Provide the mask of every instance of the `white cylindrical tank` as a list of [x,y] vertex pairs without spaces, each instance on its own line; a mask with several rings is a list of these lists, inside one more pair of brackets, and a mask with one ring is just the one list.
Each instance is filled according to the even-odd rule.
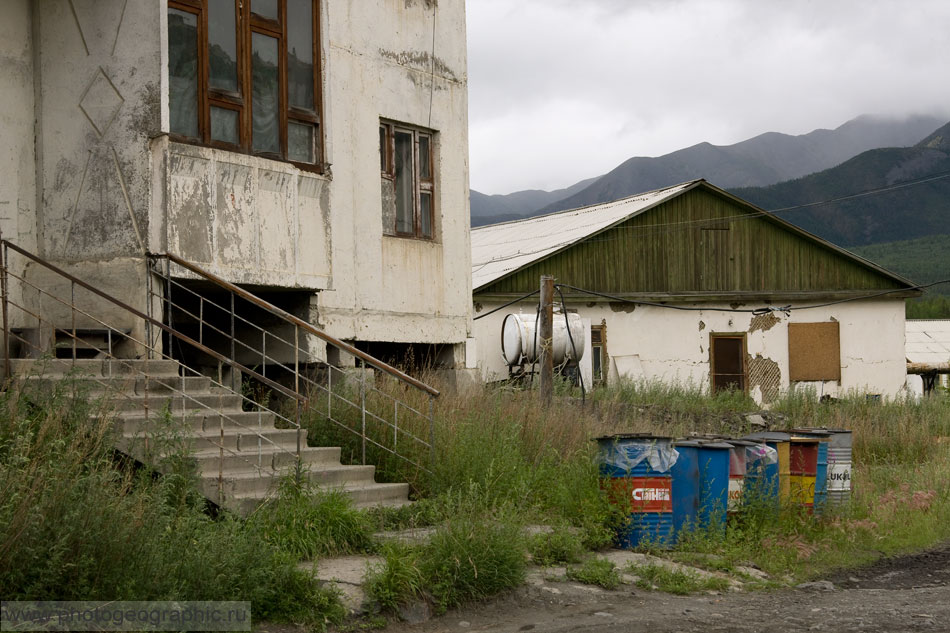
[[[536,329],[538,322],[536,315],[522,314],[508,314],[503,321],[501,335],[502,355],[509,366],[519,365],[523,362],[533,363],[538,361]],[[585,349],[585,339],[582,318],[577,313],[568,313],[566,321],[563,312],[554,312],[552,353],[555,365],[561,365],[566,359],[577,360],[583,357]]]

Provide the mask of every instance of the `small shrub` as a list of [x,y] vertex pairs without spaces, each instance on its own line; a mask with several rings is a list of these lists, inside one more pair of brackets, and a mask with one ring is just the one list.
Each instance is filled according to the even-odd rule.
[[646,565],[630,564],[627,570],[638,577],[637,586],[644,589],[661,591],[678,595],[685,595],[705,590],[714,590],[719,591],[727,589],[729,585],[727,580],[715,577],[704,577],[694,572],[674,569],[666,566],[651,563]]
[[383,561],[369,569],[364,579],[364,589],[383,609],[395,611],[402,605],[422,595],[427,583],[421,564],[421,548],[393,542],[385,544],[382,549]]
[[550,532],[533,535],[529,542],[531,556],[534,564],[542,566],[548,566],[579,562],[584,551],[584,547],[576,531],[563,527],[559,527]]
[[365,513],[354,508],[350,499],[342,490],[320,490],[313,488],[306,478],[290,475],[280,482],[277,496],[264,504],[248,519],[249,525],[258,532],[265,541],[300,559],[314,560],[321,556],[374,551],[376,546],[373,537],[373,520]]
[[615,565],[607,559],[593,557],[588,559],[578,568],[568,568],[566,576],[581,583],[596,585],[604,588],[610,590],[617,588],[621,583],[621,576]]
[[431,593],[439,612],[467,601],[488,597],[523,583],[526,569],[524,540],[520,525],[488,516],[458,517],[436,531],[428,545],[423,549],[421,566]]

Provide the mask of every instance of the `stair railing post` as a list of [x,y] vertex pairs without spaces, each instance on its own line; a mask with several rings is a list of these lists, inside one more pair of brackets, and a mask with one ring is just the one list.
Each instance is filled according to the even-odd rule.
[[299,354],[299,326],[295,323],[294,330],[295,335],[294,348],[294,390],[297,396],[295,408],[296,435],[296,453],[299,466],[301,447],[301,412],[300,389]]
[[428,408],[430,444],[430,468],[434,473],[435,459],[435,439],[434,416],[434,397],[430,394],[428,397],[429,401]]
[[235,297],[233,291],[230,294],[230,339],[231,383],[231,390],[236,392],[235,383],[235,367],[234,367],[236,351],[235,346]]
[[11,367],[9,337],[8,308],[8,279],[7,270],[9,254],[5,240],[2,239],[2,234],[0,234],[0,264],[0,295],[2,295],[2,316],[4,356],[4,377],[8,379],[11,377]]
[[[74,365],[77,358],[77,343],[76,320],[75,284],[75,281],[70,281],[70,289],[71,293],[70,302],[71,314],[72,346],[72,360]],[[54,335],[53,343],[54,345],[54,356],[55,354],[55,333]]]
[[[149,255],[145,256],[145,263],[146,303],[146,314],[149,318],[145,321],[146,349],[146,358],[151,359],[153,354],[152,351],[153,343],[151,325],[151,320],[153,316],[152,297],[153,299],[151,272],[151,260]],[[110,340],[110,356],[111,354],[111,338]]]
[[360,358],[360,400],[361,416],[362,458],[362,465],[366,465],[366,387],[365,383],[366,365],[364,361]]

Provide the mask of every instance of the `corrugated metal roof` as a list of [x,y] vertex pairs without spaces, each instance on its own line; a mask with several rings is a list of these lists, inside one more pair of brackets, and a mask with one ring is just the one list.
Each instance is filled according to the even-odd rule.
[[950,362],[950,320],[907,320],[906,325],[906,339],[905,352],[907,361],[914,363],[945,363]]
[[537,217],[475,228],[471,232],[473,290],[477,290],[512,272],[565,248],[578,241],[608,228],[683,192],[702,180],[694,180],[689,182],[640,194],[612,202],[553,213]]

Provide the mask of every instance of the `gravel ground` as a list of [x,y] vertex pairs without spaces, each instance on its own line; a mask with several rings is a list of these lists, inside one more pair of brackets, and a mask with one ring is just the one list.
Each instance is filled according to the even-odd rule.
[[460,610],[418,624],[396,623],[385,630],[395,633],[432,633],[450,631],[522,632],[637,632],[663,633],[711,631],[766,632],[833,631],[837,633],[863,632],[950,631],[950,542],[924,553],[881,560],[870,567],[839,573],[821,581],[786,590],[766,592],[735,592],[679,597],[625,586],[612,592],[567,581],[553,581],[540,575],[525,587],[501,599]]

